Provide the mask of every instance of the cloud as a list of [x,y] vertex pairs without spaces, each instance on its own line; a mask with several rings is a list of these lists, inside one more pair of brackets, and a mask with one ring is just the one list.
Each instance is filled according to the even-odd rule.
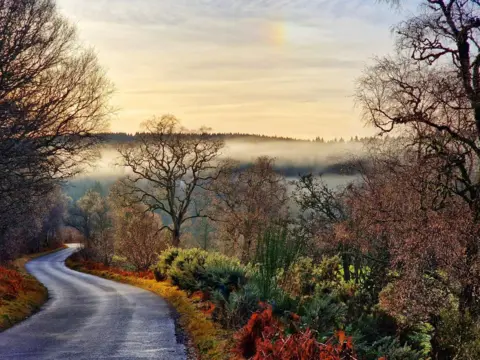
[[377,20],[385,20],[385,15],[389,10],[365,0],[233,0],[135,0],[134,5],[131,0],[85,0],[81,2],[74,0],[60,0],[60,5],[70,11],[74,11],[77,15],[97,21],[117,23],[129,23],[142,26],[163,23],[177,25],[185,23],[191,20],[191,14],[203,18],[235,20],[249,18],[298,20],[311,21],[315,19],[332,17],[343,18],[362,18],[371,17],[365,21],[370,21],[373,16]]
[[[166,112],[178,114],[190,128],[204,124],[222,131],[260,132],[274,129],[278,135],[339,137],[341,131],[347,132],[346,136],[367,133],[353,111],[352,97],[354,79],[359,75],[364,64],[374,53],[387,53],[391,42],[389,27],[397,17],[385,6],[380,6],[374,1],[356,0],[205,0],[57,0],[63,13],[78,24],[81,39],[87,44],[94,47],[117,88],[113,104],[121,109],[112,130],[134,131],[145,117]],[[306,119],[299,128],[297,119]]]

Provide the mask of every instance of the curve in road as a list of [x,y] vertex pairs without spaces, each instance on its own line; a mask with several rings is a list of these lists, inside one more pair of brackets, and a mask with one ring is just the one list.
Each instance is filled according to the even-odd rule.
[[132,286],[118,283],[68,269],[65,265],[65,259],[77,249],[73,246],[67,249],[33,260],[27,264],[27,270],[48,288],[50,298],[41,311],[25,321],[0,334],[0,359],[19,360],[44,360],[147,359],[178,360],[187,358],[184,346],[176,341],[175,326],[168,304],[155,294]]

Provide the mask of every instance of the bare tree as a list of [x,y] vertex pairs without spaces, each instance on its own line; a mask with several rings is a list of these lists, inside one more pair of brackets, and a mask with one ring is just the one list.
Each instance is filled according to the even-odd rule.
[[[331,247],[336,225],[349,220],[348,206],[344,203],[346,189],[339,187],[335,189],[327,185],[321,176],[315,176],[310,174],[301,176],[299,180],[294,181],[295,189],[293,193],[293,198],[299,209],[299,233],[304,237],[315,241],[313,248],[323,252]],[[350,281],[351,275],[350,266],[351,268],[353,255],[348,247],[344,244],[340,244],[333,243],[334,247],[332,250],[336,254],[339,250],[342,259],[343,273],[345,281]]]
[[61,236],[60,231],[64,224],[67,215],[68,199],[61,189],[57,188],[55,191],[51,192],[48,196],[44,197],[42,202],[46,209],[43,219],[42,230],[39,238],[37,242],[37,246],[35,250],[39,251],[43,248],[50,248],[59,245],[63,240]]
[[[350,220],[337,229],[337,236],[344,242],[355,247],[374,261],[370,261],[372,274],[378,273],[371,287],[378,288],[379,306],[401,321],[411,324],[426,321],[435,326],[432,354],[434,359],[458,358],[473,359],[478,357],[478,352],[473,356],[461,356],[466,350],[469,339],[468,335],[472,328],[465,323],[459,331],[461,340],[457,346],[440,347],[442,329],[452,327],[442,314],[447,308],[460,318],[462,314],[461,304],[466,286],[478,286],[480,278],[473,273],[466,252],[469,243],[476,235],[477,227],[466,203],[458,196],[440,194],[436,179],[443,170],[430,158],[419,157],[415,151],[393,153],[384,154],[380,157],[372,159],[370,169],[362,175],[362,181],[347,190],[345,201],[350,210]],[[384,263],[378,269],[374,264],[380,261]],[[440,196],[442,200],[442,206],[438,206]]]
[[[472,278],[478,277],[480,246],[480,135],[480,2],[473,0],[425,0],[420,14],[405,21],[396,28],[397,38],[397,56],[377,60],[375,65],[369,68],[361,79],[357,96],[364,110],[365,118],[384,133],[397,132],[411,139],[410,148],[415,149],[418,157],[435,166],[437,177],[425,179],[436,189],[436,204],[431,204],[434,208],[441,209],[450,195],[458,196],[467,205],[465,217],[472,217],[474,236],[464,237],[467,243],[465,252],[466,264]],[[460,299],[461,311],[479,315],[480,288],[473,282],[465,284]]]
[[106,265],[110,265],[114,254],[114,233],[112,216],[107,199],[100,196],[97,200],[94,216],[94,221],[93,246],[96,256]]
[[77,173],[91,156],[98,141],[95,133],[106,128],[106,119],[110,111],[108,104],[111,87],[92,52],[83,50],[78,46],[74,28],[59,15],[52,0],[0,0],[0,7],[0,209],[0,218],[11,218],[11,209],[21,203],[35,203],[40,197],[54,189],[58,182]]
[[113,227],[111,214],[107,199],[103,197],[97,192],[90,188],[83,197],[79,199],[69,211],[70,215],[67,221],[68,225],[78,230],[84,236],[85,246],[88,256],[101,260],[108,265],[111,261],[114,252],[113,237]]
[[161,219],[159,215],[146,210],[146,206],[142,204],[137,204],[130,207],[124,207],[122,198],[119,202],[118,199],[111,195],[110,200],[112,204],[112,214],[114,230],[115,244],[115,253],[124,257],[140,271],[146,270],[158,260],[158,254],[162,251],[166,249],[169,244],[165,236],[159,236],[160,230],[163,226]]
[[132,175],[122,180],[118,189],[130,205],[141,203],[145,204],[148,210],[153,212],[158,211],[170,217],[171,223],[163,226],[172,234],[172,244],[178,247],[180,243],[182,226],[188,221],[195,218],[206,216],[204,209],[196,205],[195,196],[200,189],[206,189],[211,182],[218,177],[221,168],[219,159],[220,151],[224,145],[223,141],[212,138],[204,129],[188,133],[174,116],[163,116],[144,123],[146,132],[140,136],[138,142],[121,146],[118,150],[121,156],[121,164],[130,170]]
[[6,218],[0,218],[0,222],[2,234],[2,240],[0,243],[0,262],[13,259],[19,255],[27,253],[37,252],[43,249],[50,249],[62,243],[62,238],[59,231],[63,226],[64,222],[67,199],[61,192],[60,188],[57,187],[54,191],[42,197],[42,201],[24,203],[20,202],[13,208]]
[[287,188],[285,179],[274,171],[274,159],[266,157],[259,157],[254,164],[246,169],[240,169],[237,164],[231,164],[228,171],[224,172],[213,185],[216,201],[214,217],[218,222],[221,229],[227,237],[227,246],[231,252],[239,250],[242,261],[247,262],[251,257],[257,240],[269,226],[285,219],[287,214]]
[[72,204],[69,210],[69,216],[67,220],[67,225],[72,227],[79,231],[84,237],[86,247],[88,248],[92,247],[94,227],[95,215],[100,199],[100,195],[91,189],[86,192],[84,196],[77,201],[76,203]]

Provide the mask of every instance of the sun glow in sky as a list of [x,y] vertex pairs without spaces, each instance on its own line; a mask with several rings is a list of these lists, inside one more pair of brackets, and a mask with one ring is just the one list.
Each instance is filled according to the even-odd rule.
[[242,132],[306,138],[321,136],[326,138],[371,135],[373,130],[364,126],[353,103],[354,84],[365,65],[375,55],[383,55],[391,51],[393,40],[389,29],[402,15],[374,0],[108,0],[57,0],[60,10],[78,26],[80,39],[87,45],[94,48],[116,89],[112,104],[119,110],[112,122],[111,131],[136,132],[141,122],[155,115],[170,113],[180,118],[185,126],[195,128],[205,125],[219,132]]

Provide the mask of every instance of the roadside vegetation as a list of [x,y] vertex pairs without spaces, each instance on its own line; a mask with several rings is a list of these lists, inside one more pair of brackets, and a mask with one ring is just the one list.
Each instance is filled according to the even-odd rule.
[[193,344],[195,353],[199,359],[224,359],[229,350],[228,342],[231,337],[229,333],[225,331],[212,320],[211,316],[211,310],[206,306],[200,293],[190,294],[182,290],[175,286],[170,282],[166,281],[156,282],[153,271],[133,271],[124,269],[129,267],[126,263],[122,262],[113,263],[112,266],[106,266],[102,264],[84,260],[81,252],[73,255],[67,260],[67,264],[71,269],[84,272],[104,278],[136,286],[154,292],[167,301],[175,310],[178,314],[178,324],[187,334],[189,341],[187,345]]
[[77,174],[94,158],[99,139],[93,133],[105,130],[109,113],[108,100],[111,88],[91,51],[79,47],[75,30],[58,12],[53,1],[47,0],[0,0],[0,239],[0,331],[29,316],[47,300],[47,290],[36,280],[27,274],[24,265],[33,254],[60,247],[64,238],[64,219],[69,201],[60,188],[65,180]]
[[117,164],[126,174],[109,187],[97,183],[76,200],[63,193],[61,186],[95,160],[110,111],[108,100],[111,89],[92,52],[78,48],[74,29],[58,14],[52,0],[14,0],[1,3],[0,19],[2,60],[4,68],[0,76],[0,185],[0,307],[4,321],[23,317],[17,309],[1,308],[14,302],[34,305],[45,295],[30,278],[8,264],[18,257],[67,240],[83,242],[84,250],[69,264],[79,270],[146,288],[167,299],[178,310],[182,327],[187,330],[200,357],[205,359],[444,360],[480,358],[480,45],[479,2],[472,0],[425,0],[419,12],[395,27],[396,49],[391,56],[375,59],[358,81],[356,99],[366,121],[382,134],[368,145],[368,157],[347,162],[359,177],[349,185],[336,188],[326,185],[321,174],[306,173],[289,180],[276,171],[275,159],[260,156],[247,165],[222,156],[224,142],[204,128],[186,130],[174,115],[150,118],[132,141],[118,143]]
[[0,332],[5,330],[19,322],[27,318],[40,309],[40,308],[48,299],[48,291],[42,284],[27,272],[25,266],[27,262],[37,257],[63,249],[65,246],[59,245],[58,249],[45,251],[31,255],[21,257],[12,262],[0,267]]
[[[161,284],[166,281],[193,296],[199,295],[213,322],[231,334],[231,351],[226,356],[249,359],[478,359],[480,355],[480,308],[479,181],[480,87],[478,3],[474,1],[427,1],[418,14],[397,26],[395,55],[374,60],[358,81],[356,98],[366,121],[383,135],[370,144],[367,159],[359,159],[356,169],[359,178],[347,186],[335,189],[326,185],[319,174],[304,174],[292,182],[275,172],[275,159],[260,156],[247,167],[220,156],[223,144],[203,129],[187,134],[176,118],[167,115],[145,122],[145,132],[136,135],[136,142],[120,144],[118,165],[125,167],[127,175],[109,189],[92,190],[76,203],[72,213],[90,221],[90,227],[75,226],[85,238],[87,257],[108,267],[119,253],[134,271],[150,270]],[[148,233],[159,235],[137,237],[133,227],[116,229],[136,217],[149,220]],[[160,259],[151,258],[140,264],[134,255],[153,245]],[[105,228],[104,215],[110,213],[111,223]],[[139,239],[151,239],[145,247],[138,243]]]

